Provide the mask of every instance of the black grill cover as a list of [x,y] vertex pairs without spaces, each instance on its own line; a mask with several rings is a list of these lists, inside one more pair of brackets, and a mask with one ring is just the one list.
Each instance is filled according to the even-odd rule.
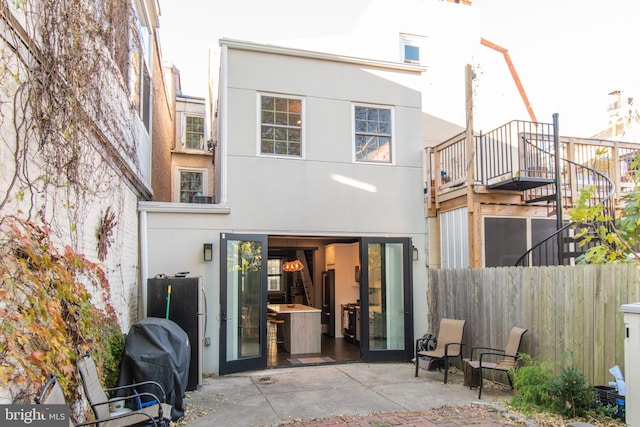
[[[167,319],[149,317],[140,321],[132,326],[126,338],[122,364],[118,381],[118,386],[122,386],[143,381],[154,381],[159,383],[164,389],[166,396],[166,403],[172,405],[171,419],[175,421],[183,416],[185,409],[183,398],[187,387],[191,349],[187,333],[176,323]],[[158,395],[157,387],[149,386],[136,387],[137,392],[147,392]],[[141,398],[143,402],[150,399]]]

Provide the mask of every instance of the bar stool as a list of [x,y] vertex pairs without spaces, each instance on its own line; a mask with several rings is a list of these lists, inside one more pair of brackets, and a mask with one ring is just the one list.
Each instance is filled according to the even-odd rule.
[[285,321],[282,319],[271,317],[268,318],[269,330],[268,345],[277,344],[284,344],[286,331],[285,333],[284,325]]
[[276,318],[276,317],[269,314],[267,318],[267,324],[268,328],[267,333],[267,346],[270,347],[275,344],[277,344],[277,323],[275,322]]

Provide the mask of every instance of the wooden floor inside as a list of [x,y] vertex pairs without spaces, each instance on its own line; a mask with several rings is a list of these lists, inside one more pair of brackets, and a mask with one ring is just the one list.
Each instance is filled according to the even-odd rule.
[[285,351],[281,346],[274,343],[268,344],[267,361],[268,368],[281,367],[301,366],[311,364],[315,365],[319,364],[338,363],[355,362],[360,361],[360,348],[358,344],[353,344],[342,338],[335,338],[322,334],[320,354],[297,354],[293,356]]

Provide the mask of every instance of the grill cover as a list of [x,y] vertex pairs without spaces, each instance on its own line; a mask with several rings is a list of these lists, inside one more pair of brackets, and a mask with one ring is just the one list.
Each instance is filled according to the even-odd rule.
[[[184,415],[185,408],[183,397],[187,388],[191,348],[187,333],[176,323],[167,319],[149,317],[140,321],[132,326],[126,338],[122,364],[118,381],[118,386],[147,381],[155,381],[163,387],[166,395],[166,403],[172,405],[171,419],[175,421]],[[157,387],[145,385],[135,388],[139,392],[148,392],[158,396]],[[150,400],[143,397],[142,402]]]

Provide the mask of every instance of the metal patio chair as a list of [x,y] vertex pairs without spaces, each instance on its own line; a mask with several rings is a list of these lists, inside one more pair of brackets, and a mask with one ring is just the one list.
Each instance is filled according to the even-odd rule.
[[[471,359],[466,360],[472,369],[479,371],[480,380],[479,381],[479,393],[478,398],[481,399],[483,384],[483,370],[488,369],[494,371],[499,371],[505,373],[512,389],[513,389],[513,381],[510,375],[511,369],[517,367],[517,359],[523,336],[528,330],[518,327],[513,327],[510,331],[508,341],[505,349],[500,349],[485,347],[473,347],[471,351]],[[478,358],[474,360],[474,352],[480,353]]]
[[[110,417],[109,405],[117,401],[134,402],[135,408],[130,413],[139,415],[139,422],[145,422],[150,416],[158,426],[169,426],[171,418],[171,405],[167,404],[165,392],[159,383],[152,381],[147,381],[106,389],[102,387],[95,362],[91,356],[87,354],[79,359],[77,363],[86,397],[97,419],[106,419]],[[157,388],[158,394],[137,390],[140,386]],[[100,427],[120,425],[124,426],[132,424],[123,420],[123,424],[112,423],[106,424],[99,423]],[[122,396],[110,397],[107,393],[124,393]]]
[[[151,426],[158,426],[151,415],[130,412],[126,412],[118,415],[114,415],[104,419],[98,419],[75,424],[69,418],[69,427],[98,426],[110,427],[117,426],[127,426],[144,422]],[[55,375],[51,375],[38,396],[35,399],[36,404],[49,405],[67,405],[62,387],[60,385]]]
[[430,349],[429,343],[426,344],[426,348],[422,350],[419,349],[420,340],[417,341],[416,346],[415,369],[415,376],[418,377],[419,362],[421,358],[428,358],[430,363],[434,361],[444,361],[444,383],[447,383],[449,366],[449,359],[458,357],[462,363],[462,341],[466,320],[450,319],[442,318],[440,323],[437,337],[431,339],[436,342],[435,349]]

